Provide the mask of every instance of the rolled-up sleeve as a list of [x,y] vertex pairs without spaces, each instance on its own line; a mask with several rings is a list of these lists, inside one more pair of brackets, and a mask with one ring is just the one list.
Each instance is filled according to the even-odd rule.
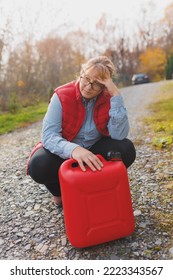
[[52,153],[57,155],[65,159],[70,158],[73,150],[80,145],[68,141],[62,137],[62,106],[57,94],[54,94],[51,99],[47,112],[43,120],[42,135],[42,142],[44,147]]
[[110,136],[112,139],[121,140],[127,137],[129,130],[129,123],[127,113],[127,111],[124,105],[123,99],[121,95],[117,95],[119,96],[115,96],[111,97],[110,104],[110,109],[109,113],[110,119],[108,124],[108,128]]

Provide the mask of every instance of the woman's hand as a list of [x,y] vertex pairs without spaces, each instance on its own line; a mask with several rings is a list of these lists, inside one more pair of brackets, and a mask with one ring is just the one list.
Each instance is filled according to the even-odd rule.
[[99,83],[104,85],[110,94],[112,96],[116,96],[120,94],[119,90],[118,89],[114,83],[112,79],[113,78],[109,78],[104,80],[97,79],[97,80]]
[[72,153],[72,158],[76,160],[78,160],[77,161],[79,165],[82,170],[82,171],[86,171],[86,169],[84,165],[84,163],[90,167],[92,171],[101,170],[101,169],[103,166],[103,164],[99,158],[94,154],[88,150],[82,147],[78,147],[74,149]]

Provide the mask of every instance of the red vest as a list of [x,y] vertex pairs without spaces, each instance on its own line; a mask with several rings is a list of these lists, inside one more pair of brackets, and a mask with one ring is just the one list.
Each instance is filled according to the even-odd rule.
[[[60,87],[56,88],[54,92],[58,95],[62,105],[62,136],[69,141],[75,138],[81,127],[83,123],[85,116],[85,108],[82,102],[82,97],[79,90],[79,82],[74,81]],[[98,95],[98,96],[94,106],[94,121],[99,132],[104,136],[110,136],[108,131],[107,126],[109,120],[110,98],[109,93],[105,91]],[[43,147],[42,143],[40,142],[35,145],[35,146],[31,152],[28,160],[27,167],[27,175],[28,173],[28,168],[30,160],[34,153],[39,149]]]
[[[82,101],[82,96],[79,89],[79,82],[74,81],[59,87],[55,89],[55,91],[59,98],[62,105],[62,136],[69,141],[74,139],[78,133],[83,123],[85,116],[85,108]],[[111,97],[109,93],[105,91],[98,95],[94,107],[94,121],[97,128],[100,133],[105,136],[110,136],[108,131],[107,126],[109,119],[110,101],[110,97]]]

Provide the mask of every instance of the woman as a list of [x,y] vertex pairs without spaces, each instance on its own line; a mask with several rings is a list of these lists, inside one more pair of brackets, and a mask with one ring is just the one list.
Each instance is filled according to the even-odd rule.
[[94,172],[103,168],[103,164],[96,154],[100,154],[106,158],[108,151],[113,150],[119,152],[126,167],[129,167],[135,159],[136,154],[134,146],[132,142],[126,138],[128,134],[129,128],[127,113],[123,104],[123,100],[118,89],[112,79],[115,69],[113,64],[107,56],[100,56],[89,60],[86,64],[82,65],[80,76],[77,80],[56,88],[52,97],[46,114],[43,121],[42,136],[42,143],[36,146],[30,156],[28,166],[28,174],[37,182],[45,185],[52,194],[54,202],[57,206],[61,204],[61,193],[58,175],[58,171],[63,161],[69,158],[75,159],[78,163],[82,171],[86,171],[86,164]]

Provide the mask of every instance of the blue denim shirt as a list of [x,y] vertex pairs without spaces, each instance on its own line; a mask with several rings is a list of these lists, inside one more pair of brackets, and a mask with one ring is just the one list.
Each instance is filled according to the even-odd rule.
[[[43,120],[42,135],[42,140],[43,146],[51,152],[65,159],[70,158],[73,150],[78,146],[81,146],[88,149],[98,141],[102,136],[97,129],[93,119],[93,114],[94,106],[96,99],[95,97],[88,102],[87,103],[83,97],[83,103],[86,109],[86,114],[85,119],[81,128],[77,135],[71,143],[62,137],[62,106],[58,96],[55,92],[52,97],[46,114]],[[108,124],[108,128],[110,137],[114,139],[121,140],[127,137],[129,129],[129,125],[128,120],[126,108],[124,106],[122,97],[123,96],[120,95],[111,97],[110,102],[110,109],[109,114],[110,118]]]

